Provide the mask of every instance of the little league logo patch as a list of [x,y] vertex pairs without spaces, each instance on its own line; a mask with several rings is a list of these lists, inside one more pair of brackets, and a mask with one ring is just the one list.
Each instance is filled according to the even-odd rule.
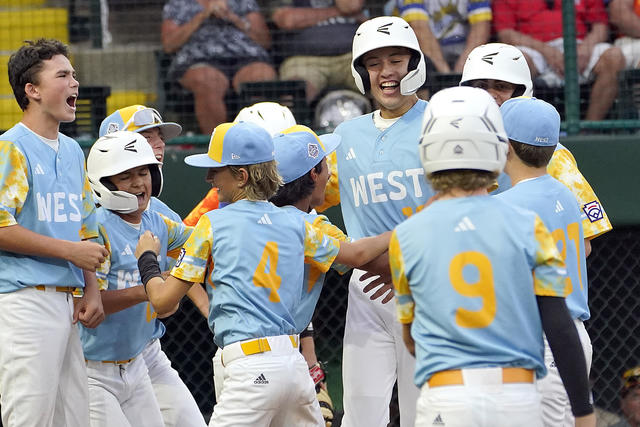
[[186,251],[184,248],[181,248],[179,255],[175,264],[175,267],[179,267],[181,264],[185,255]]
[[316,159],[318,157],[319,153],[319,149],[318,145],[313,143],[309,143],[308,146],[308,153],[309,157]]
[[108,125],[107,134],[115,132],[119,130],[119,124],[116,122],[110,122]]
[[599,220],[603,219],[603,211],[601,206],[597,200],[586,204],[582,208],[585,213],[591,222],[595,222]]

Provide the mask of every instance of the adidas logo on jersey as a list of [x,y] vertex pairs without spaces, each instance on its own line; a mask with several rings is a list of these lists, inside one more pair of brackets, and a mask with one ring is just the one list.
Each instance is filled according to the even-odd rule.
[[254,380],[254,384],[269,384],[269,382],[264,375],[265,374],[259,374],[261,375]]
[[35,174],[38,175],[44,175],[45,173],[41,165],[38,163],[35,168],[34,171]]
[[555,213],[559,213],[563,211],[564,209],[562,205],[558,199],[556,202],[555,209]]
[[353,148],[350,148],[345,158],[347,160],[351,160],[356,158],[355,152],[354,152]]
[[133,255],[133,252],[130,247],[128,243],[121,253],[121,255],[125,256],[129,255]]
[[268,214],[265,213],[257,222],[259,224],[272,224],[272,223],[268,215]]
[[458,224],[454,229],[454,232],[469,231],[474,230],[476,229],[474,225],[469,218],[465,216]]
[[432,423],[432,425],[437,426],[444,426],[445,424],[441,416],[441,414],[438,414],[435,418]]

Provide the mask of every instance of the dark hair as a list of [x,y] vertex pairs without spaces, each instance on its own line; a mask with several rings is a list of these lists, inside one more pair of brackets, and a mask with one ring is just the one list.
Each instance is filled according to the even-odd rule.
[[457,188],[466,191],[474,191],[480,189],[488,189],[496,180],[498,173],[486,171],[469,169],[453,169],[449,170],[445,170],[432,173],[427,176],[430,184],[434,191],[445,193]]
[[517,157],[526,165],[532,167],[539,168],[547,166],[555,150],[556,146],[536,146],[514,141],[510,139],[509,141]]
[[43,61],[51,59],[54,55],[62,55],[68,58],[68,47],[59,41],[54,39],[40,39],[35,42],[31,41],[26,41],[24,45],[17,51],[11,55],[8,64],[8,74],[10,83],[16,100],[23,111],[28,107],[29,100],[25,92],[25,87],[26,83],[39,84],[39,73],[43,67]]
[[[288,205],[293,205],[302,199],[311,195],[315,187],[315,183],[311,177],[311,170],[304,175],[291,182],[288,183],[281,187],[278,191],[270,200],[274,205],[281,207]],[[322,162],[321,162],[314,166],[312,170],[319,174],[323,169]]]

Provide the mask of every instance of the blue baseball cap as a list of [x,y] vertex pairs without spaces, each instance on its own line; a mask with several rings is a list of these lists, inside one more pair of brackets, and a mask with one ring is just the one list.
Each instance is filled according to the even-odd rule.
[[503,103],[500,109],[503,119],[505,129],[509,139],[518,142],[535,146],[554,146],[558,144],[559,140],[560,124],[561,120],[558,112],[552,105],[542,100],[536,98],[523,96],[510,99]]
[[260,126],[249,122],[239,122],[235,123],[223,123],[217,126],[212,133],[207,153],[187,156],[184,162],[191,166],[213,168],[235,165],[239,166],[262,163],[274,160],[274,146],[270,134]]
[[275,157],[279,174],[281,175],[285,184],[294,181],[307,173],[338,147],[341,141],[341,136],[334,134],[326,134],[319,136],[312,130],[306,126],[300,125],[296,125],[287,129],[282,133],[274,136],[273,141],[275,149]]

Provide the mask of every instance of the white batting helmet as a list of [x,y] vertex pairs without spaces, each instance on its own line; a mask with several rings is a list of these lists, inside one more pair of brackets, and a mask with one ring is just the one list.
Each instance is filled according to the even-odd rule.
[[135,212],[138,208],[137,196],[117,189],[107,178],[139,166],[148,165],[152,180],[152,196],[158,196],[162,189],[163,180],[160,167],[161,163],[156,159],[152,149],[145,137],[138,133],[127,131],[116,131],[105,135],[97,140],[91,148],[87,158],[87,173],[90,184],[98,203],[107,209],[122,213]]
[[426,174],[445,170],[460,169],[471,169],[495,172],[501,172],[505,166],[508,142],[499,107],[489,93],[481,89],[468,87],[454,87],[442,90],[433,95],[424,114],[419,150],[422,163]]
[[356,85],[363,95],[370,89],[370,82],[369,75],[362,62],[362,56],[368,52],[382,47],[404,47],[410,49],[412,56],[408,68],[408,73],[400,82],[400,91],[402,95],[409,95],[414,93],[426,82],[426,64],[416,36],[413,30],[405,20],[399,17],[384,16],[371,19],[361,24],[357,30],[353,40],[351,69]]
[[295,118],[289,108],[278,103],[274,102],[260,102],[244,108],[238,114],[234,120],[236,123],[241,121],[253,123],[265,129],[272,137],[286,129],[296,125]]
[[460,85],[465,86],[469,85],[471,81],[479,79],[489,79],[500,80],[508,82],[518,86],[512,97],[523,96],[527,96],[531,97],[533,93],[533,86],[530,69],[522,52],[517,48],[508,44],[498,43],[489,43],[477,47],[470,52],[464,66]]

